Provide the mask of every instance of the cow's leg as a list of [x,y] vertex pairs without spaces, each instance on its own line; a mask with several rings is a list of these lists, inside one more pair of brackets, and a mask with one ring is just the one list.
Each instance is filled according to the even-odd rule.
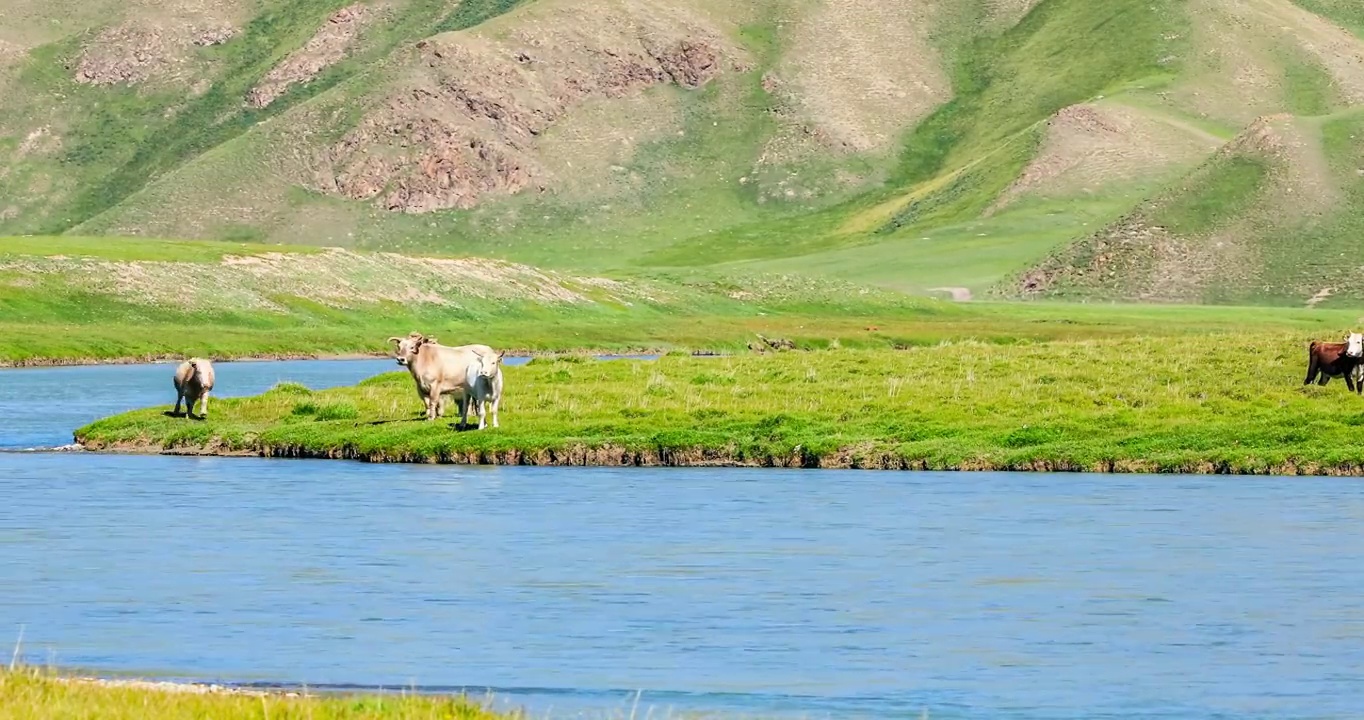
[[180,408],[181,404],[184,399],[183,393],[177,393],[177,399],[173,411],[172,415],[177,416],[180,414]]
[[499,427],[498,413],[500,401],[500,394],[493,396],[491,403],[492,415],[492,426],[495,428]]
[[460,418],[458,426],[461,429],[467,428],[467,423],[470,400],[468,393],[461,395],[459,402],[460,404]]
[[1309,354],[1309,364],[1306,377],[1303,384],[1304,386],[1312,384],[1315,381],[1320,370],[1315,354]]
[[474,399],[478,416],[478,429],[482,430],[486,428],[487,400],[483,397],[479,397]]
[[201,397],[201,409],[200,413],[201,417],[207,418],[208,414],[208,404],[210,391],[205,390]]

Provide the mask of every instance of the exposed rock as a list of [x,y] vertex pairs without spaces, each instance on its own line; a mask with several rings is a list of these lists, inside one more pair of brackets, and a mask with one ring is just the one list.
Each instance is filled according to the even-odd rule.
[[358,36],[361,27],[371,13],[365,5],[357,3],[341,9],[332,14],[322,26],[304,46],[292,53],[276,66],[247,94],[246,105],[255,108],[265,108],[286,92],[293,84],[309,82],[325,69],[342,60]]
[[720,55],[712,45],[687,39],[683,39],[664,49],[651,53],[675,84],[690,88],[700,88],[720,72]]
[[205,29],[201,29],[197,31],[193,41],[194,44],[201,47],[218,45],[226,42],[237,34],[237,29],[229,24]]
[[512,37],[492,39],[468,32],[447,34],[426,40],[414,47],[416,69],[407,85],[369,112],[354,130],[321,154],[313,184],[318,190],[358,200],[378,200],[386,210],[410,213],[472,208],[488,196],[514,194],[533,187],[544,189],[550,177],[537,158],[535,140],[575,107],[591,99],[632,97],[650,87],[671,83],[690,89],[703,87],[723,71],[728,46],[717,32],[660,18],[611,23],[604,18],[589,34],[564,23],[525,24]]
[[237,34],[237,25],[242,19],[238,0],[224,0],[214,3],[181,0],[171,3],[148,1],[156,6],[157,13],[143,13],[131,9],[128,14],[131,19],[102,29],[85,44],[68,69],[78,83],[96,85],[134,85],[154,80],[173,80],[191,84],[195,78],[181,76],[185,69],[194,67],[193,47],[221,44]]
[[164,39],[164,30],[155,26],[127,24],[109,28],[101,32],[94,43],[86,47],[79,57],[75,71],[75,80],[80,83],[97,85],[136,84],[144,81],[161,70],[173,60],[170,44]]

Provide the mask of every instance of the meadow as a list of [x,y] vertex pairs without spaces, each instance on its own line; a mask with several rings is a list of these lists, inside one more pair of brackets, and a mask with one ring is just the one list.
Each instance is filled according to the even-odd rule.
[[99,718],[103,720],[173,720],[184,718],[304,720],[496,720],[518,716],[492,712],[464,697],[406,696],[402,695],[346,696],[307,696],[245,692],[206,692],[200,687],[131,682],[99,682],[68,678],[46,672],[20,668],[0,672],[0,720],[50,720],[73,718]]
[[332,458],[395,462],[591,465],[737,465],[836,468],[1291,474],[1364,474],[1364,446],[1357,438],[1364,421],[1364,401],[1336,380],[1325,387],[1303,386],[1307,336],[1300,332],[1258,331],[1167,338],[1135,337],[1000,344],[965,340],[896,350],[831,348],[710,358],[669,355],[654,361],[597,361],[583,356],[539,357],[526,366],[507,368],[500,429],[454,431],[454,413],[435,423],[419,419],[421,405],[407,372],[381,374],[355,386],[321,391],[287,383],[257,397],[214,401],[207,421],[167,417],[168,404],[103,419],[76,431],[76,439],[90,449]]
[[446,343],[482,342],[519,354],[583,351],[626,353],[683,351],[744,352],[760,335],[788,339],[804,350],[830,347],[896,349],[969,339],[999,344],[1122,337],[1177,337],[1241,331],[1301,333],[1304,337],[1335,338],[1360,320],[1351,310],[1046,302],[949,301],[794,274],[698,271],[588,277],[479,258],[405,256],[281,245],[132,238],[0,237],[0,366],[152,361],[198,355],[217,360],[326,357],[385,354],[387,337],[419,330]]

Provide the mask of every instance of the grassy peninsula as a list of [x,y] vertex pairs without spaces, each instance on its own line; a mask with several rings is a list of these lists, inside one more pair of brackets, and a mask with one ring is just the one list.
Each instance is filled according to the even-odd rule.
[[1302,387],[1306,334],[1261,332],[1179,338],[1128,338],[997,344],[969,341],[893,350],[829,349],[714,358],[667,356],[655,361],[599,361],[578,357],[543,358],[507,370],[501,429],[455,432],[452,417],[433,424],[419,420],[420,403],[406,372],[383,373],[356,386],[316,392],[294,384],[281,385],[258,397],[217,401],[206,422],[167,417],[168,404],[107,418],[77,430],[76,439],[90,449],[360,459],[366,461],[576,465],[737,465],[845,468],[1291,474],[1364,474],[1364,444],[1357,441],[1364,422],[1364,399],[1346,391],[1339,379],[1324,387]]
[[99,718],[103,720],[171,720],[212,717],[216,720],[241,720],[265,718],[276,720],[503,720],[519,716],[494,713],[463,697],[404,696],[322,696],[230,690],[205,686],[131,681],[105,681],[64,677],[28,669],[0,671],[0,720],[52,720],[74,718]]

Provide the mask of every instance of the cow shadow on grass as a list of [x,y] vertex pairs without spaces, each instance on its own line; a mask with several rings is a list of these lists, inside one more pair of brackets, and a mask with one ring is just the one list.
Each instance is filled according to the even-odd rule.
[[162,412],[162,416],[173,418],[187,418],[191,420],[201,422],[207,419],[205,416],[197,416],[187,412],[176,412],[172,410]]
[[[368,421],[366,425],[373,427],[395,424],[406,424],[411,423],[416,424],[427,423],[429,422],[424,414],[419,413],[413,416],[405,418],[396,418]],[[446,428],[458,432],[464,432],[477,429],[477,422],[476,420],[461,428],[458,424],[458,421],[441,423],[434,423],[437,425],[442,425]]]

